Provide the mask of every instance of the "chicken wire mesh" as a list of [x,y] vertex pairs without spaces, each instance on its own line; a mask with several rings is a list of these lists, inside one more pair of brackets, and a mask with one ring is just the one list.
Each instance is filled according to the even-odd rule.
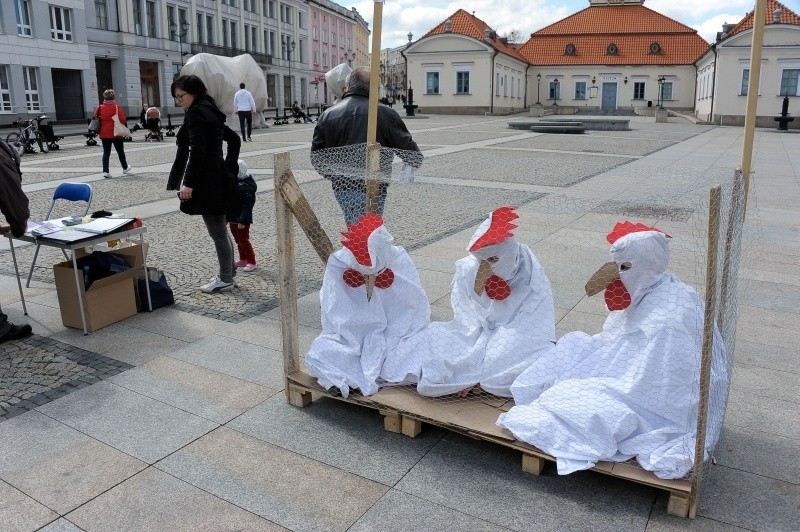
[[[559,474],[590,468],[600,461],[629,462],[666,479],[699,477],[695,459],[698,445],[704,462],[709,460],[720,437],[730,383],[738,308],[738,277],[744,216],[741,174],[714,172],[657,192],[622,183],[600,195],[593,191],[546,194],[519,208],[500,205],[464,239],[465,256],[455,262],[450,298],[452,320],[431,321],[431,306],[411,256],[390,234],[391,225],[378,214],[391,183],[409,182],[409,168],[420,168],[421,155],[381,148],[368,173],[369,150],[365,145],[312,154],[312,165],[330,181],[348,225],[340,245],[332,243],[316,221],[312,208],[297,200],[298,192],[279,192],[325,265],[320,295],[322,331],[298,365],[330,393],[358,400],[369,397],[380,404],[382,389],[402,389],[455,407],[478,404],[496,410],[497,425],[507,435],[555,456]],[[568,330],[571,309],[558,305],[561,289],[584,289],[588,299],[604,301],[607,311],[590,316],[596,331]],[[577,226],[589,217],[596,225],[577,228],[598,238],[594,241],[569,243],[559,238],[541,238],[529,247],[517,233],[539,235],[524,225]],[[607,250],[611,259],[585,284],[576,285],[589,256],[598,256]],[[701,382],[706,302],[714,306],[714,326],[705,331],[708,378]],[[469,407],[460,415],[449,416],[448,423],[470,427]],[[720,181],[719,202],[709,205],[709,186]],[[335,176],[345,176],[349,194],[338,194]],[[276,186],[280,188],[282,168],[276,163]],[[704,436],[698,444],[698,425]],[[555,271],[552,285],[547,272]]]

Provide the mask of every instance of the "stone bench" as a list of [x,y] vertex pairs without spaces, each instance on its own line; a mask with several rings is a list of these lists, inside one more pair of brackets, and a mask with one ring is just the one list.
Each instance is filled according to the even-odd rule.
[[580,124],[586,130],[611,131],[626,131],[630,130],[630,120],[617,118],[587,118],[581,117],[580,119],[570,118],[542,118],[536,121],[519,121],[509,122],[509,127],[515,129],[528,130],[533,126],[560,125],[571,125]]
[[573,123],[571,124],[537,124],[529,126],[529,130],[533,132],[543,133],[566,134],[583,134],[585,131],[585,127],[580,123]]

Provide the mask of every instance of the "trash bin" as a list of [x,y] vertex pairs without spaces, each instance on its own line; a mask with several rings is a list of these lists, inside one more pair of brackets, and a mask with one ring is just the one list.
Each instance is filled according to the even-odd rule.
[[652,101],[648,100],[647,103],[647,107],[650,108],[652,107]]

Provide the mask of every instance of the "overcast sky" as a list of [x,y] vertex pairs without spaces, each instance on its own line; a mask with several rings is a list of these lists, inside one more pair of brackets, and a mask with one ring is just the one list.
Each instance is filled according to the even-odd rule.
[[[519,30],[526,41],[531,33],[589,6],[589,0],[461,0],[457,1],[437,0],[386,0],[383,10],[382,48],[389,48],[407,43],[407,35],[410,30],[415,41],[460,8],[470,12],[474,11],[476,16],[483,20],[502,36],[513,30]],[[755,0],[645,0],[645,6],[698,30],[699,34],[708,42],[712,42],[724,22],[736,23],[748,12],[754,8]],[[369,23],[372,30],[373,1],[348,2],[339,0],[340,5],[356,8]],[[800,14],[800,0],[782,0],[783,5]],[[767,21],[772,17],[768,12]]]

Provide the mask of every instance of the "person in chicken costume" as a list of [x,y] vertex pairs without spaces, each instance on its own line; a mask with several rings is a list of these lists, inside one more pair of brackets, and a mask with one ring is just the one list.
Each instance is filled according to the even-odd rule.
[[[590,468],[600,460],[625,461],[635,457],[642,467],[665,479],[686,477],[693,465],[699,396],[699,378],[704,316],[704,304],[695,290],[666,271],[670,253],[669,246],[670,236],[654,228],[628,222],[617,224],[607,237],[613,262],[604,265],[587,284],[586,291],[591,296],[605,289],[605,301],[610,312],[600,333],[593,336],[574,331],[561,338],[551,351],[520,375],[511,387],[516,406],[498,418],[497,425],[511,431],[515,437],[555,456],[559,475]],[[721,429],[728,387],[728,377],[725,348],[716,327],[713,336],[712,368],[706,446],[706,454],[716,445]]]
[[318,379],[319,384],[326,389],[335,389],[346,398],[355,387],[365,396],[378,392],[380,371],[387,353],[405,337],[416,334],[430,322],[430,307],[415,267],[408,253],[401,247],[393,246],[393,238],[384,225],[381,217],[371,212],[360,217],[358,224],[349,226],[349,231],[344,233],[343,248],[332,254],[328,260],[320,293],[322,320],[322,334],[313,341],[306,359],[309,375]]
[[[440,396],[456,393],[466,394],[476,385],[494,395],[510,397],[510,387],[515,378],[555,341],[554,305],[549,280],[531,250],[512,236],[517,216],[516,207],[497,208],[477,229],[467,247],[468,256],[457,261],[452,286],[451,297],[454,319],[449,322],[432,323],[422,334],[402,343],[402,355],[388,358],[383,374],[386,380],[412,382],[418,378],[417,390],[421,395]],[[416,361],[416,375],[396,370],[398,365],[408,366]]]

